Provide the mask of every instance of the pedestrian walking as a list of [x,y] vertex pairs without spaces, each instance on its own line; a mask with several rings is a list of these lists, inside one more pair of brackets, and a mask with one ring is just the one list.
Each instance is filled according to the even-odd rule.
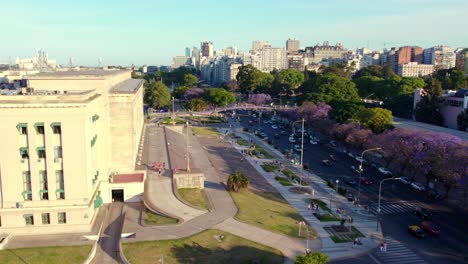
[[311,210],[311,205],[309,203],[308,207],[308,210]]
[[385,241],[383,244],[383,251],[386,252],[387,252],[387,244]]
[[380,252],[383,252],[384,248],[384,243],[381,243],[380,246]]
[[357,243],[357,238],[353,241],[353,245],[352,248],[355,248]]

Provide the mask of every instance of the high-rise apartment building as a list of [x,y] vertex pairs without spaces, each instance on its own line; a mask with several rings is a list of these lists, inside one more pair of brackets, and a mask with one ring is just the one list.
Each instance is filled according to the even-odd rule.
[[271,46],[268,41],[253,41],[252,44],[252,48],[251,53],[254,54],[260,50],[267,47],[271,47]]
[[201,55],[205,57],[213,57],[214,53],[214,49],[213,44],[212,42],[202,42],[201,45]]
[[175,69],[183,66],[190,66],[192,65],[192,61],[191,57],[183,56],[176,56],[174,57],[173,58],[173,63],[171,67]]
[[[94,222],[100,205],[115,200],[140,202],[146,168],[138,168],[138,150],[143,128],[143,79],[131,79],[131,72],[116,70],[109,71],[97,70],[76,71],[44,73],[28,77],[28,86],[21,89],[21,93],[14,95],[0,95],[0,129],[2,133],[2,141],[0,151],[0,203],[1,231],[10,234],[33,234],[83,232],[88,232]],[[129,182],[139,184],[129,187]]]
[[423,64],[419,64],[415,62],[408,62],[410,63],[403,64],[399,64],[397,74],[402,77],[424,77],[430,75],[434,72],[435,68],[434,65]]
[[423,55],[424,53],[424,64],[433,64],[438,69],[442,68],[445,69],[451,68],[455,67],[455,61],[456,61],[454,52],[450,47],[439,45],[440,46],[435,46],[431,48],[425,49]]
[[293,39],[288,39],[286,42],[286,48],[287,52],[298,52],[300,48],[300,44],[299,40]]
[[189,47],[186,47],[185,50],[185,55],[186,57],[190,57],[191,55],[191,51]]
[[465,73],[465,75],[468,75],[468,48],[460,48],[462,49],[458,49],[456,53],[456,67]]
[[263,47],[259,52],[260,59],[260,63],[259,68],[261,71],[268,72],[275,70],[280,70],[287,69],[288,65],[287,52],[285,48],[281,48]]
[[345,60],[348,52],[341,43],[338,43],[334,46],[329,45],[329,41],[324,41],[323,45],[318,44],[313,47],[306,47],[305,54],[309,61],[316,64],[320,63],[324,60]]
[[231,56],[233,57],[237,55],[237,48],[235,47],[228,47],[223,50],[224,51],[224,55],[227,56]]

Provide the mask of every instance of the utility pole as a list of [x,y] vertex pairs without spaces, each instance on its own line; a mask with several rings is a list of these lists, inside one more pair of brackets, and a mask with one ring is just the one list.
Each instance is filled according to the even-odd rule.
[[174,97],[172,97],[172,117],[170,118],[174,119],[174,113],[175,115],[174,108]]
[[186,125],[186,167],[187,173],[190,173],[190,167],[189,150],[189,123],[187,120]]

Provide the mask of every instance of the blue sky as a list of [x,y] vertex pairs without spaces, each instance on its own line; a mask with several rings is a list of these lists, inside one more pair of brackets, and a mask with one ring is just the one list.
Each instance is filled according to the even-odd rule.
[[268,0],[239,0],[235,1],[209,0],[200,1],[184,0],[149,1],[107,0],[54,1],[50,0],[35,1],[31,0],[8,1],[0,0],[2,38],[0,48],[0,62],[8,62],[9,57],[29,57],[38,49],[47,50],[50,58],[56,58],[61,64],[68,64],[68,57],[74,57],[77,65],[96,65],[100,56],[105,65],[147,64],[152,65],[170,64],[173,56],[183,55],[185,46],[199,46],[201,41],[208,40],[213,42],[216,50],[229,46],[236,46],[241,50],[248,51],[253,40],[268,40],[273,46],[284,47],[286,38],[300,39],[302,48],[327,40],[332,43],[341,42],[349,49],[368,45],[373,49],[382,49],[385,41],[387,46],[418,45],[425,47],[442,44],[455,48],[468,45],[468,0],[447,0],[443,1],[423,0]]

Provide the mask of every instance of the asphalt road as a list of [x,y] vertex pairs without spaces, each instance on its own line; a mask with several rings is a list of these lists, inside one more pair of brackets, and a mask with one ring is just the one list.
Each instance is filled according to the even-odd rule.
[[[373,251],[368,255],[336,262],[333,263],[393,263],[427,263],[468,263],[468,254],[465,250],[468,246],[467,234],[468,229],[466,225],[468,218],[466,210],[452,207],[444,201],[437,201],[428,199],[426,193],[416,190],[409,185],[404,184],[397,180],[391,180],[383,183],[382,188],[380,218],[385,237],[395,242],[395,255],[380,255],[380,250]],[[303,163],[309,167],[311,171],[325,180],[339,181],[339,186],[345,186],[356,198],[358,186],[350,186],[345,183],[348,178],[358,180],[359,176],[350,169],[351,165],[359,166],[359,162],[343,152],[344,147],[334,147],[327,143],[325,144],[313,145],[309,143],[308,137],[305,137],[304,145],[307,149],[304,153],[304,159]],[[292,131],[291,127],[273,129],[271,124],[262,122],[270,118],[260,118],[250,126],[248,122],[256,119],[248,115],[247,111],[237,111],[237,115],[242,117],[239,125],[254,130],[261,129],[279,150],[291,149],[291,144],[288,139]],[[428,209],[434,214],[433,222],[440,226],[441,233],[439,237],[429,236],[425,239],[417,239],[407,233],[407,226],[414,224],[420,224],[422,220],[413,214],[415,207],[423,207]],[[371,166],[365,166],[362,176],[370,179],[373,183],[368,185],[361,184],[360,200],[362,205],[367,205],[372,213],[376,214],[379,189],[379,182],[387,177]],[[332,162],[332,166],[323,166],[322,160],[329,159],[329,155],[333,155],[337,158],[337,162]],[[279,134],[283,129],[286,133],[278,138],[274,138],[274,134]],[[300,144],[299,137],[296,137],[296,144]],[[296,129],[300,128],[300,123],[296,125]],[[299,157],[301,152],[295,152]]]

